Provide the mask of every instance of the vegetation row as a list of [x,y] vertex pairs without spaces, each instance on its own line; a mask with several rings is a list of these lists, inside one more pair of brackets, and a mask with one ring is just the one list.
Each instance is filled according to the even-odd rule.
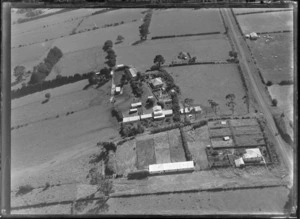
[[161,39],[168,38],[183,37],[194,36],[207,35],[220,34],[220,31],[216,31],[218,32],[212,32],[202,33],[188,34],[176,35],[160,36],[155,36],[151,38],[152,40]]

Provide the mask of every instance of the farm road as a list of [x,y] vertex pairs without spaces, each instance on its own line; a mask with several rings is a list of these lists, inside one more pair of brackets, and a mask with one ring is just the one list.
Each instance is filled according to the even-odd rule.
[[293,153],[292,149],[287,147],[285,143],[282,139],[280,135],[275,136],[275,133],[278,133],[278,131],[269,108],[261,93],[266,91],[260,91],[260,90],[250,70],[250,67],[254,66],[253,60],[251,58],[250,52],[247,48],[246,42],[243,39],[237,25],[234,21],[233,14],[227,9],[220,9],[224,11],[225,18],[230,27],[229,32],[232,36],[233,41],[240,56],[240,59],[245,66],[247,74],[250,79],[254,93],[258,102],[261,106],[263,110],[264,115],[271,130],[273,135],[274,135],[277,143],[281,152],[284,162],[288,168],[292,177],[293,173]]

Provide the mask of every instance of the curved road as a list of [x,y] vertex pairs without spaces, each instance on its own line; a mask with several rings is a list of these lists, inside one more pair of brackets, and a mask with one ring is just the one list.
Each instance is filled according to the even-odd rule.
[[291,148],[287,148],[289,147],[282,139],[280,135],[275,136],[275,133],[278,133],[278,131],[267,103],[264,100],[260,91],[252,74],[250,70],[249,64],[252,64],[252,62],[249,62],[241,44],[245,43],[240,34],[236,25],[234,21],[233,23],[233,16],[232,12],[227,9],[222,8],[224,9],[220,9],[224,12],[224,17],[229,25],[229,31],[231,30],[233,40],[237,50],[240,55],[240,59],[244,64],[246,69],[246,73],[248,74],[254,93],[258,102],[261,106],[263,110],[264,115],[268,125],[274,136],[278,146],[280,150],[285,164],[289,170],[289,172],[293,177],[293,152]]

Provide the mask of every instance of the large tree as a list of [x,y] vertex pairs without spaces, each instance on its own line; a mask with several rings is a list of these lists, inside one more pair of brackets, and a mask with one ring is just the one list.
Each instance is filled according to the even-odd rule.
[[214,101],[210,99],[208,101],[216,116],[217,112],[216,114],[217,111],[217,108],[219,104]]
[[105,51],[110,50],[108,49],[112,49],[113,45],[113,42],[111,40],[107,40],[104,44],[104,45],[102,49]]
[[18,66],[20,65],[16,66],[14,69],[14,73],[13,74],[16,78],[17,81],[23,80],[22,79],[25,73],[25,67],[23,66]]
[[161,55],[156,55],[154,59],[154,63],[158,65],[159,69],[161,66],[161,65],[165,63],[165,60],[163,56]]
[[235,99],[235,95],[233,94],[227,94],[229,95],[225,95],[227,96],[225,97],[228,102],[226,104],[232,112],[232,114],[234,114],[235,106],[236,106]]

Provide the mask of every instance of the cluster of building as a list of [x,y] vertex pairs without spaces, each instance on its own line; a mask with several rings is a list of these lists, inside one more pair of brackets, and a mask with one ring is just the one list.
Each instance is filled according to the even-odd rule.
[[259,148],[249,148],[251,149],[246,149],[246,153],[241,157],[235,160],[235,163],[236,167],[241,167],[245,166],[245,163],[265,163],[264,157],[263,156]]
[[[163,110],[161,106],[157,105],[153,107],[153,112],[151,113],[126,117],[123,118],[123,123],[133,122],[142,120],[147,119],[153,118],[154,120],[158,120],[163,119],[167,116],[172,116],[173,114],[173,110],[169,109],[170,110]],[[138,108],[142,107],[142,103],[140,102],[136,102],[138,103],[132,103],[129,112],[130,114],[138,112]],[[151,95],[150,98],[153,98]]]

